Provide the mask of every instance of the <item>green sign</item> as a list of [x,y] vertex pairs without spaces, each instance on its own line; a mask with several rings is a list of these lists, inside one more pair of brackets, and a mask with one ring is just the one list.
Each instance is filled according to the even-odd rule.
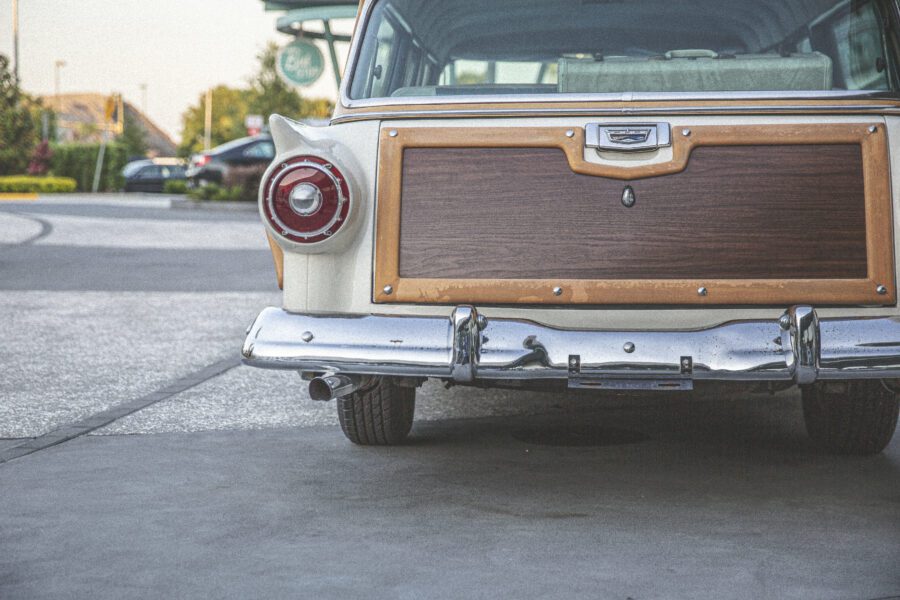
[[313,42],[301,39],[297,39],[282,49],[279,54],[277,64],[279,74],[287,83],[297,86],[307,86],[316,82],[323,73],[325,64],[323,54]]

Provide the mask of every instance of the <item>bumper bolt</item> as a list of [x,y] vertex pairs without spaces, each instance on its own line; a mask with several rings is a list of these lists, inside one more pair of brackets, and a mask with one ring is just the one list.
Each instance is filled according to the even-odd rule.
[[307,331],[303,333],[302,333],[301,337],[302,341],[307,343],[311,342],[314,338],[314,336],[311,332]]
[[624,344],[623,349],[626,353],[630,353],[629,354],[634,352],[636,348],[635,344],[631,342],[628,342]]

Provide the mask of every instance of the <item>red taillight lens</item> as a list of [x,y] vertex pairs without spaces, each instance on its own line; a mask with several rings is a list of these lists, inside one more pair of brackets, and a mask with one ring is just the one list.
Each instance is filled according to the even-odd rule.
[[210,155],[204,154],[199,155],[195,155],[192,159],[193,167],[202,167],[209,163],[211,159]]
[[330,162],[314,156],[300,156],[281,164],[271,175],[265,185],[264,213],[274,228],[286,238],[298,243],[310,244],[323,241],[333,236],[345,223],[350,211],[350,196],[349,187],[342,173]]

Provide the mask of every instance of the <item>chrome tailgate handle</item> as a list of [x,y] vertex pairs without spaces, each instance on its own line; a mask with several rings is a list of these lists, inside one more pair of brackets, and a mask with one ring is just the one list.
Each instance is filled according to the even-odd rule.
[[585,146],[599,150],[626,152],[651,151],[663,147],[671,146],[671,128],[669,123],[662,122],[660,123],[617,124],[590,123],[585,126]]

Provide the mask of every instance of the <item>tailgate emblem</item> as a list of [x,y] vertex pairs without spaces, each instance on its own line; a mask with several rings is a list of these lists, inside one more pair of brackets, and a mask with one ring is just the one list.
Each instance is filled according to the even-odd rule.
[[618,145],[628,145],[645,143],[648,139],[652,130],[651,128],[636,128],[634,129],[611,129],[607,130],[607,134],[610,141]]
[[607,124],[598,123],[586,124],[585,131],[585,146],[599,150],[624,151],[648,151],[655,150],[661,147],[667,147],[671,145],[671,129],[668,123]]

